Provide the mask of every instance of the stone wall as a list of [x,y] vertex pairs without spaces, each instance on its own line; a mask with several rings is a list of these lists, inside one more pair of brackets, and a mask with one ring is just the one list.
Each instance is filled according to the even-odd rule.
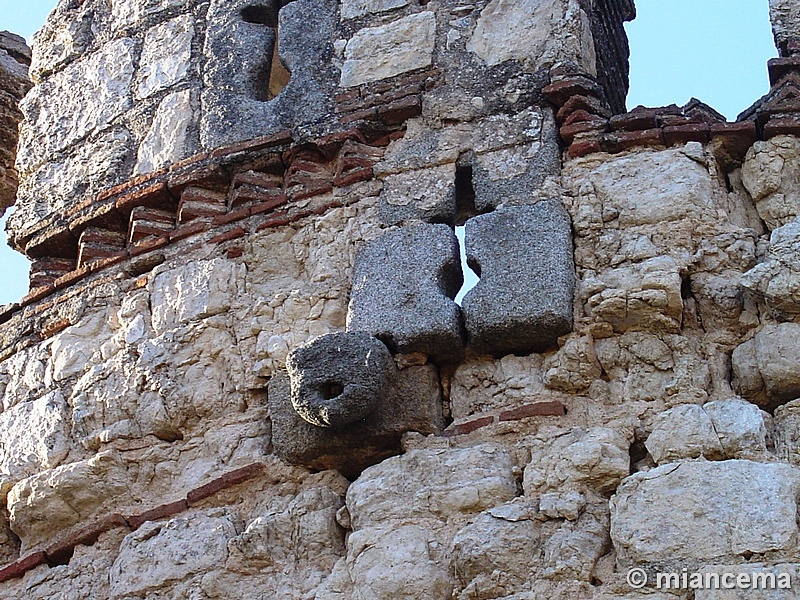
[[0,34],[0,124],[0,185],[0,216],[10,206],[14,204],[19,178],[15,167],[16,147],[18,140],[18,125],[22,117],[18,107],[19,100],[23,97],[30,87],[27,71],[31,59],[30,52],[22,38],[3,30]]
[[[656,589],[656,572],[798,573],[798,374],[797,179],[800,145],[793,91],[800,68],[792,54],[770,62],[771,91],[733,124],[701,102],[623,112],[627,57],[620,24],[634,12],[629,2],[575,2],[297,0],[272,4],[139,2],[61,4],[37,38],[20,152],[22,191],[10,233],[33,262],[30,294],[0,313],[0,493],[5,501],[0,530],[0,595],[30,599],[282,598],[696,600],[737,598],[727,590]],[[463,273],[454,226],[464,225],[464,253],[480,282],[457,304]],[[643,569],[651,583],[638,591],[626,579],[631,568]],[[183,140],[153,163],[155,140]],[[753,592],[752,598],[794,598],[781,590]]]

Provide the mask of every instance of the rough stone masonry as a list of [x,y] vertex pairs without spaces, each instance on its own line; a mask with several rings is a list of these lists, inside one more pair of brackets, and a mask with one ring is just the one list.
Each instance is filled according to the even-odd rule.
[[[0,312],[0,598],[73,599],[311,600],[674,600],[795,599],[793,590],[657,589],[657,573],[789,574],[800,590],[800,183],[800,1],[770,0],[778,58],[769,61],[770,92],[732,123],[701,102],[625,111],[629,51],[622,24],[636,15],[632,0],[82,0],[64,0],[33,40],[32,57],[18,37],[0,34],[0,207],[15,203],[7,231],[12,245],[32,261],[30,292]],[[466,260],[481,280],[458,304],[464,269],[454,228],[464,224]],[[628,584],[633,567],[649,576],[641,590]]]

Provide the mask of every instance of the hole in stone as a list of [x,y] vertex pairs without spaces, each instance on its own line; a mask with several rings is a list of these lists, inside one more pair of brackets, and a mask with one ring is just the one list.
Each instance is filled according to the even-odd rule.
[[291,75],[290,71],[285,66],[280,58],[278,50],[279,46],[279,31],[276,27],[275,34],[275,41],[269,76],[268,93],[270,99],[278,96],[287,85]]
[[461,225],[454,228],[459,242],[460,252],[460,260],[464,277],[464,283],[455,298],[455,302],[460,306],[464,297],[478,282],[480,278],[480,269],[478,265],[467,260],[465,244],[465,226]]
[[271,27],[277,27],[278,21],[277,14],[277,10],[274,4],[268,5],[255,5],[246,7],[241,10],[241,16],[244,21],[250,23],[263,25]]
[[339,396],[344,392],[344,387],[341,383],[337,382],[326,382],[322,388],[322,396],[324,400],[330,400],[334,399]]
[[689,276],[685,276],[682,278],[681,289],[681,296],[683,300],[686,300],[692,298],[691,282]]
[[630,461],[630,473],[633,474],[636,472],[636,465],[647,458],[648,454],[648,451],[643,440],[635,440],[629,449]]
[[478,214],[475,204],[475,191],[473,185],[473,176],[472,159],[471,154],[460,155],[457,165],[455,179],[456,211],[456,225],[461,226],[470,218]]

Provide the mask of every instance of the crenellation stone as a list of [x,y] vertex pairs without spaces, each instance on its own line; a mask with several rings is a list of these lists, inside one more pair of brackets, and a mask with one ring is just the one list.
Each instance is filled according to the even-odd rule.
[[469,264],[479,275],[480,281],[464,298],[462,305],[471,346],[477,352],[498,355],[542,351],[554,345],[557,338],[572,330],[572,299],[575,282],[570,221],[560,199],[540,201],[532,206],[503,206],[494,212],[471,218],[466,225],[466,253]]
[[365,245],[357,255],[353,273],[353,284],[347,322],[349,331],[366,331],[382,340],[393,351],[401,353],[421,352],[427,355],[452,359],[461,353],[463,346],[463,328],[460,309],[453,299],[464,281],[460,266],[458,241],[452,229],[442,224],[417,224],[403,227],[386,233],[376,240]]

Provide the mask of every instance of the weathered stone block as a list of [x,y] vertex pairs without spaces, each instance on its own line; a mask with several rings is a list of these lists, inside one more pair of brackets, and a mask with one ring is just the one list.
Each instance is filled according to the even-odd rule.
[[464,297],[463,306],[470,342],[476,351],[496,355],[541,351],[553,345],[558,337],[569,332],[572,327],[572,301],[575,282],[570,221],[559,199],[540,202],[531,206],[502,207],[495,212],[472,218],[466,223],[466,250],[468,262],[481,278],[477,285]]
[[194,34],[193,20],[191,15],[184,15],[161,24],[149,30],[145,36],[138,76],[139,83],[135,95],[137,99],[143,99],[163,89],[169,88],[185,79],[191,66],[191,51]]
[[710,579],[710,585],[695,590],[695,600],[739,600],[743,598],[754,600],[794,600],[798,598],[796,584],[800,575],[800,566],[796,563],[784,563],[773,565],[761,563],[747,563],[745,564],[717,565],[704,565],[698,571],[703,574],[711,574],[719,578],[720,584],[716,585],[717,578]]
[[743,397],[755,403],[766,410],[770,410],[783,403],[800,397],[800,371],[796,368],[800,357],[800,325],[793,323],[767,324],[755,337],[736,348],[732,355],[733,380],[734,389]]
[[436,18],[433,12],[425,11],[390,23],[382,26],[362,29],[348,42],[345,51],[345,62],[342,68],[340,86],[351,87],[388,78],[409,71],[431,65],[435,41]]
[[338,469],[347,475],[357,474],[364,468],[400,451],[400,439],[403,433],[413,431],[429,434],[439,432],[443,426],[441,401],[438,377],[435,369],[429,365],[409,368],[392,375],[383,397],[378,399],[377,406],[363,419],[338,428],[319,427],[310,423],[300,416],[293,406],[290,382],[286,374],[279,374],[270,379],[268,391],[273,444],[276,454],[291,463],[318,469]]
[[719,439],[715,432],[711,419],[699,405],[681,405],[660,414],[653,425],[653,431],[647,439],[645,445],[657,464],[662,464],[680,459],[703,456],[710,459],[717,459],[722,457],[723,453],[722,447]]
[[357,18],[372,13],[380,13],[389,11],[409,5],[409,0],[343,0],[341,4],[341,16],[343,20]]
[[466,46],[467,50],[475,53],[490,66],[497,65],[508,60],[519,60],[532,70],[536,70],[549,61],[568,60],[580,65],[590,74],[596,73],[596,57],[589,16],[575,3],[563,0],[525,0],[509,3],[504,0],[492,0],[482,11],[475,28]]
[[[800,142],[796,137],[780,135],[766,141],[758,141],[748,151],[742,167],[742,182],[755,201],[759,215],[770,229],[775,229],[791,221],[800,214],[800,186],[797,181],[800,176]],[[800,10],[797,9],[795,17],[800,18]]]
[[643,563],[670,564],[685,560],[694,565],[698,561],[795,548],[797,541],[797,498],[800,491],[800,476],[795,468],[781,464],[764,464],[741,460],[717,462],[693,462],[665,465],[648,472],[635,474],[624,481],[611,501],[611,535],[620,564],[624,566]]
[[348,317],[348,331],[366,331],[381,339],[393,351],[404,353],[420,352],[448,359],[457,358],[463,347],[463,331],[460,310],[453,299],[463,283],[457,238],[448,226],[440,224],[417,224],[387,233],[362,248],[356,258]]
[[295,350],[288,356],[287,367],[291,382],[292,407],[306,421],[319,427],[340,428],[365,418],[376,409],[384,397],[384,390],[395,374],[396,369],[391,355],[385,345],[377,339],[364,332],[351,332],[329,334]]
[[427,169],[415,170],[387,176],[384,180],[384,188],[381,194],[380,215],[383,224],[389,226],[420,220],[425,222],[454,224],[456,216],[456,191],[455,187],[456,169],[455,162]]
[[150,173],[186,157],[197,149],[197,142],[193,145],[189,139],[188,132],[196,120],[196,113],[190,90],[186,90],[170,94],[162,101],[157,110],[150,129],[139,147],[137,163],[134,170],[136,174]]

